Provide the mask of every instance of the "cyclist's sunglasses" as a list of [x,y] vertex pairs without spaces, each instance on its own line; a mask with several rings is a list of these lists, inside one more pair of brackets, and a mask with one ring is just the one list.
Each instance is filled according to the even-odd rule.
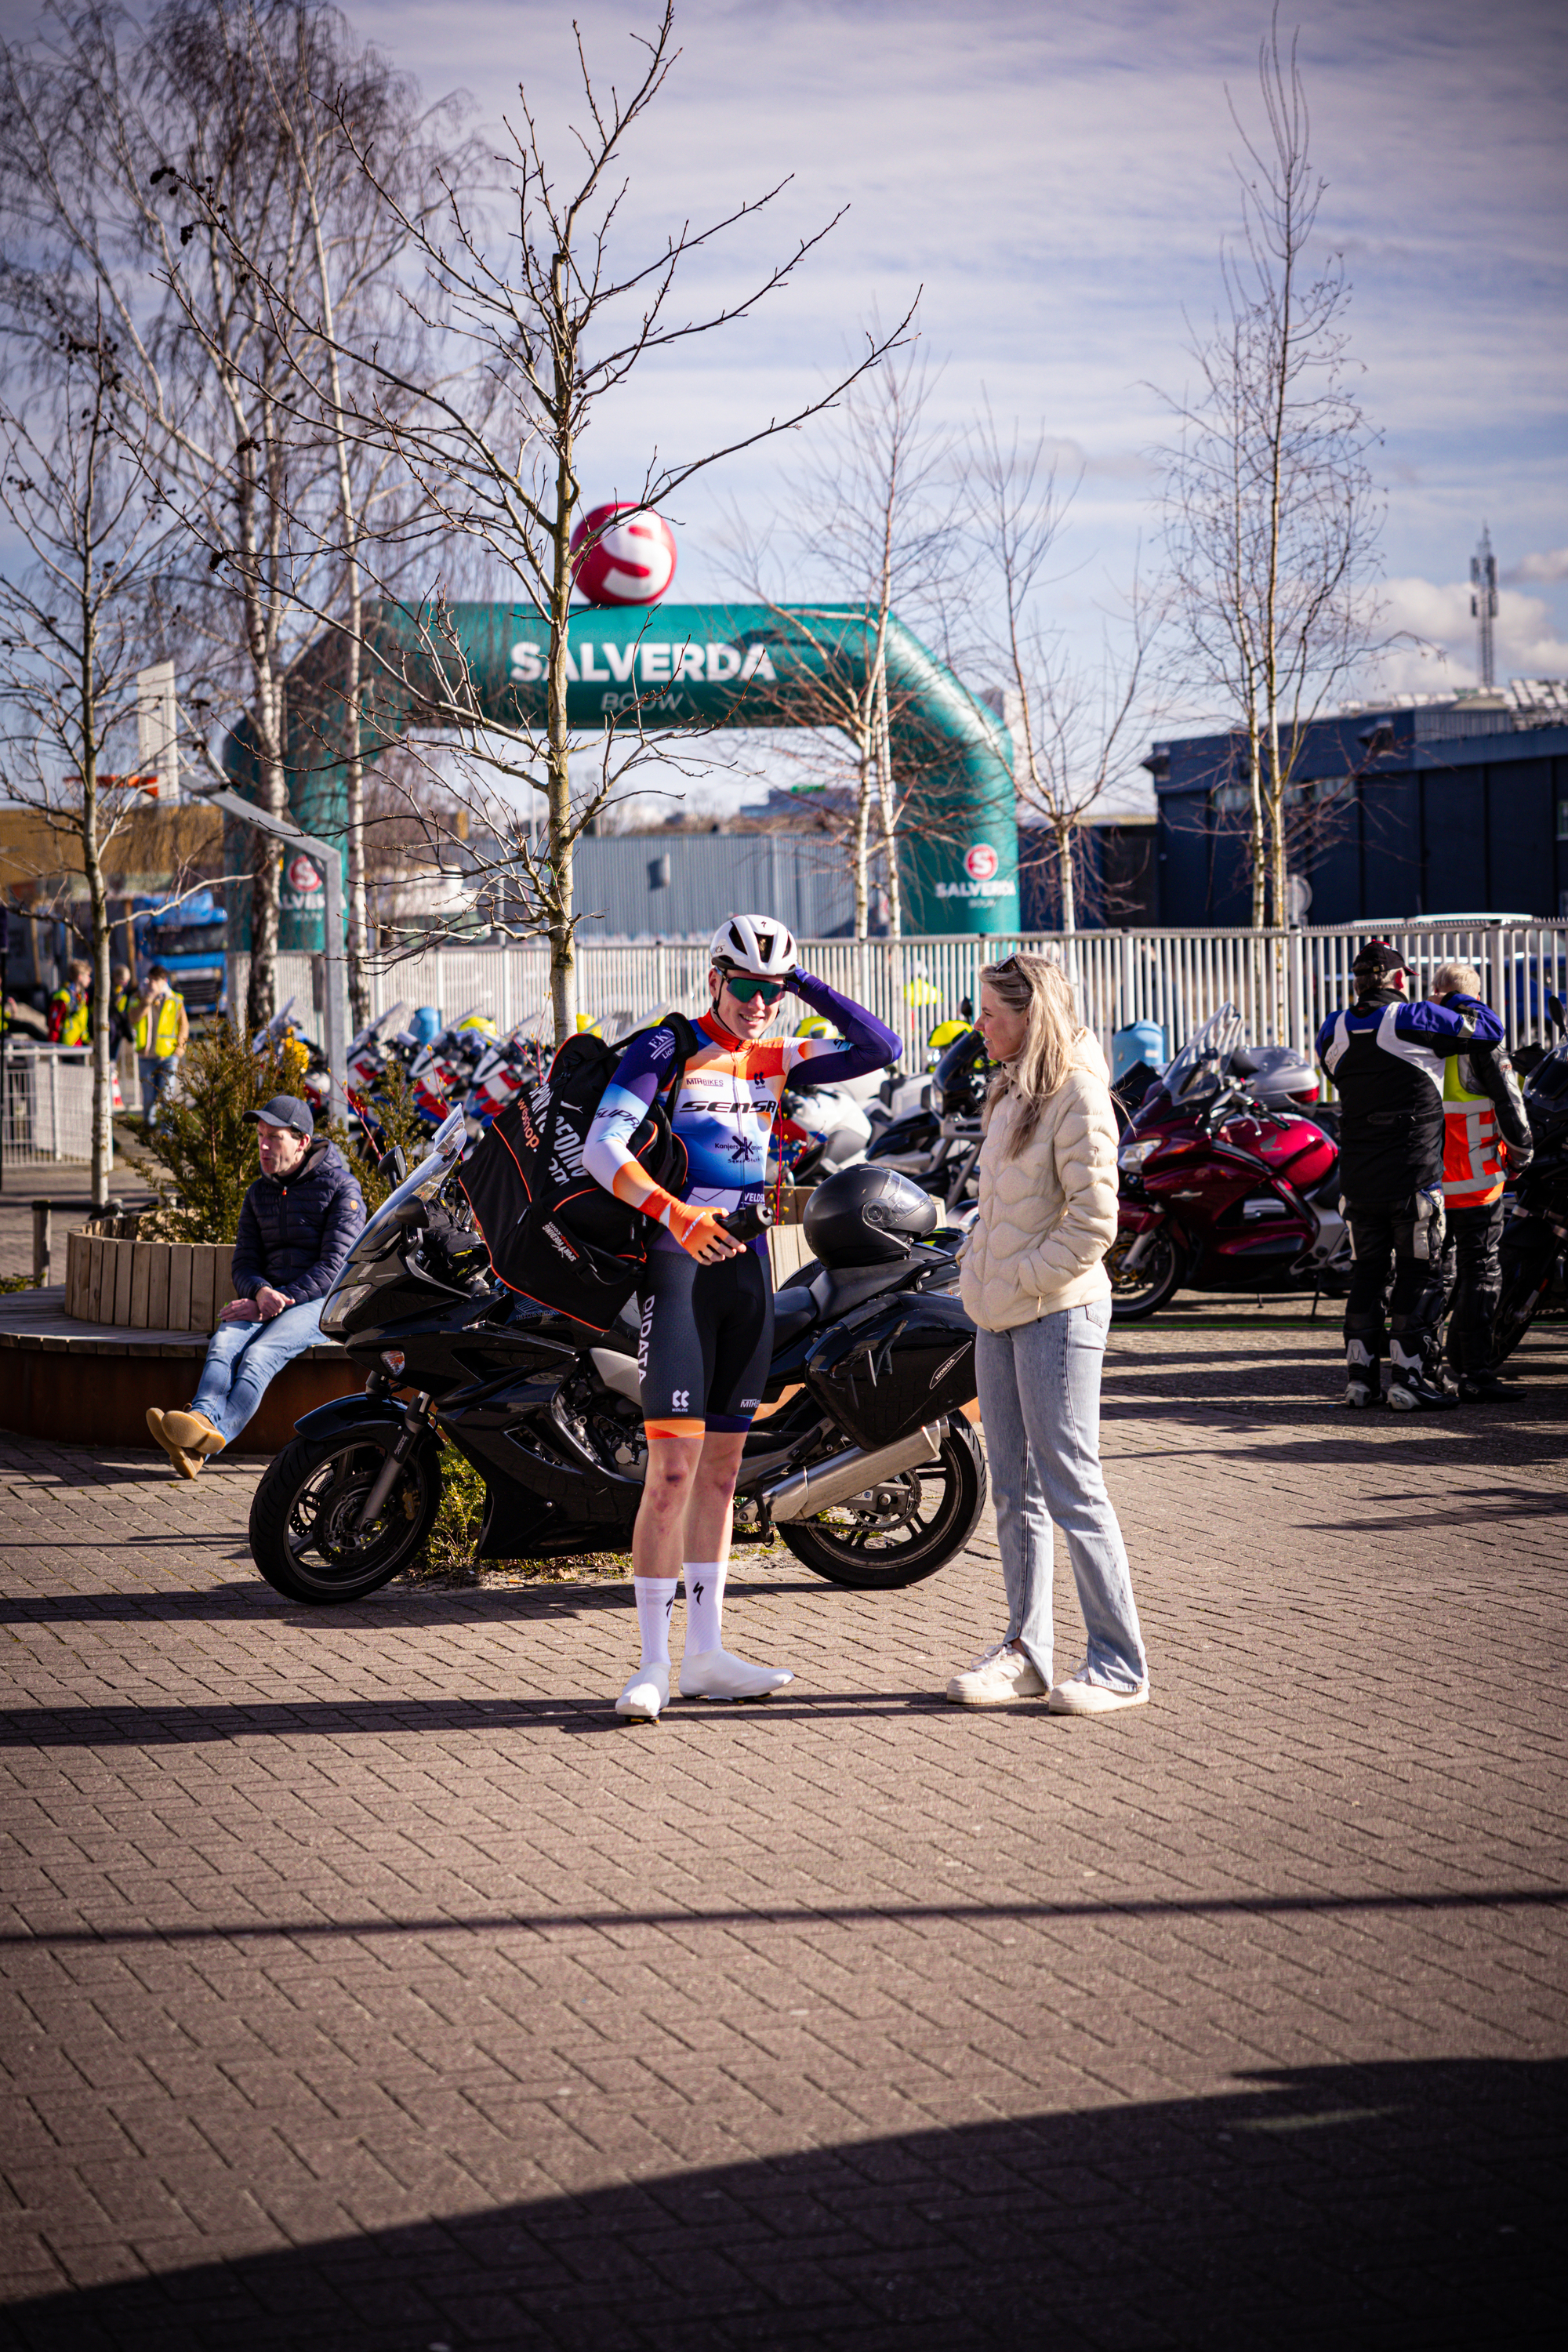
[[778,1002],[786,992],[785,983],[755,977],[735,976],[726,973],[722,977],[737,1001],[745,1003],[760,998],[763,1004],[770,1007]]

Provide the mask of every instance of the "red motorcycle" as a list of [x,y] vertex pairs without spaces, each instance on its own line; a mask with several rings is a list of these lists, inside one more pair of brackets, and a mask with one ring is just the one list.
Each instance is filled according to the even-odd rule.
[[1121,1139],[1119,1233],[1107,1256],[1115,1320],[1151,1317],[1181,1289],[1344,1294],[1352,1269],[1349,1238],[1340,1210],[1338,1147],[1324,1128],[1295,1108],[1266,1105],[1234,1069],[1242,1023],[1228,1003],[1200,1028],[1150,1090]]

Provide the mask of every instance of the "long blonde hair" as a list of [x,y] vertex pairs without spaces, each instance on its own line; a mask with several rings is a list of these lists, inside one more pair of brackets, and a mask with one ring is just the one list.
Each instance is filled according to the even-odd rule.
[[981,981],[1007,1010],[1026,1014],[1026,1040],[1019,1054],[994,1076],[986,1100],[986,1124],[998,1103],[1009,1095],[1016,1097],[1020,1108],[1013,1129],[1010,1156],[1016,1156],[1031,1142],[1045,1105],[1059,1088],[1078,1059],[1077,1042],[1082,1034],[1071,982],[1059,963],[1040,955],[1020,952],[982,969]]

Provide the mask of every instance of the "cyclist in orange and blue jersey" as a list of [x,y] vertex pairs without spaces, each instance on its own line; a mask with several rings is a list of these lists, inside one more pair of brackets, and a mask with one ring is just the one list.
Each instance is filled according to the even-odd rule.
[[[897,1058],[899,1039],[872,1014],[795,965],[795,941],[785,927],[764,916],[731,915],[710,943],[710,1011],[695,1024],[700,1048],[685,1065],[668,1115],[687,1153],[688,1173],[679,1195],[654,1182],[626,1148],[654,1099],[668,1085],[678,1051],[674,1032],[661,1025],[634,1042],[604,1091],[584,1156],[587,1172],[625,1202],[658,1222],[640,1291],[639,1374],[649,1465],[632,1548],[643,1662],[616,1704],[622,1716],[652,1720],[668,1701],[668,1620],[682,1570],[687,1582],[688,1639],[679,1678],[683,1696],[760,1698],[794,1678],[786,1671],[751,1664],[723,1650],[721,1634],[732,1498],[746,1433],[759,1403],[772,1352],[773,1301],[765,1235],[743,1245],[723,1229],[722,1216],[763,1199],[768,1139],[784,1085],[821,1085],[864,1075]],[[841,1037],[765,1037],[786,990],[835,1025]]]

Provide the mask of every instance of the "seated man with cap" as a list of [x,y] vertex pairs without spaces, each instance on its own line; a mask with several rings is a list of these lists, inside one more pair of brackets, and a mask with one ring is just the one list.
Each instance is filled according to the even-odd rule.
[[226,1307],[209,1345],[200,1383],[189,1407],[182,1412],[148,1408],[147,1425],[181,1475],[194,1479],[206,1458],[235,1440],[254,1414],[269,1382],[285,1363],[316,1342],[322,1306],[366,1218],[361,1187],[332,1142],[316,1138],[310,1108],[297,1097],[279,1096],[246,1117],[257,1126],[261,1173],[243,1202],[232,1275],[237,1295]]

